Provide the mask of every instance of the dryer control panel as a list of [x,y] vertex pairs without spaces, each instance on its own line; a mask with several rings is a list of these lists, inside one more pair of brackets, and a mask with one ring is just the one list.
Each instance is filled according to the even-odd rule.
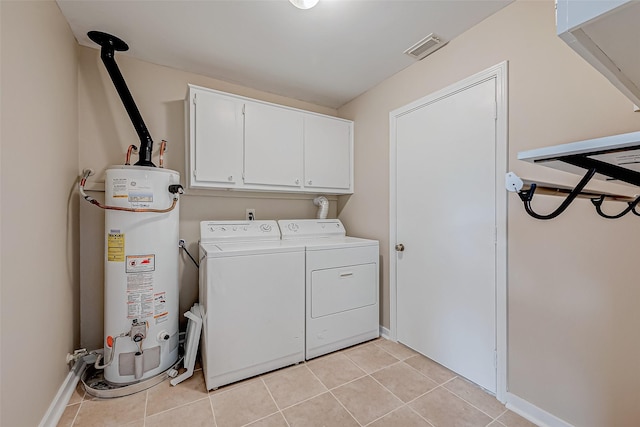
[[276,220],[254,220],[252,221],[201,221],[200,226],[201,233],[200,238],[200,242],[240,242],[261,240],[268,241],[280,240],[280,231]]
[[283,240],[303,238],[342,237],[346,235],[346,231],[340,220],[336,219],[304,219],[302,220],[279,220],[278,224],[281,230]]

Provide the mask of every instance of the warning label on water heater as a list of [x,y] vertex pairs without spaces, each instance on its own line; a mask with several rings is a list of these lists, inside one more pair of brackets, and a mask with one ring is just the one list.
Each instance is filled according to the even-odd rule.
[[160,292],[154,294],[154,315],[155,323],[158,324],[162,323],[168,320],[168,312],[166,306],[166,292]]
[[155,254],[148,254],[146,255],[130,255],[126,256],[125,270],[127,278],[127,315],[129,319],[139,318],[148,318],[154,316],[154,312],[155,301],[153,288],[155,264]]
[[117,198],[128,198],[128,178],[112,178],[112,197]]
[[126,273],[130,273],[149,272],[155,270],[155,255],[152,254],[148,255],[131,255],[126,257]]
[[122,262],[126,259],[124,257],[125,237],[124,233],[109,233],[107,237],[107,260],[114,262]]
[[143,291],[141,292],[127,292],[127,315],[128,319],[137,319],[149,317],[153,314],[153,291]]

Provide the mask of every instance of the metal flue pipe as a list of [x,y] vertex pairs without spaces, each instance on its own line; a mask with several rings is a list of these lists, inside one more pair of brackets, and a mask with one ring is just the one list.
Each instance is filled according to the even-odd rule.
[[148,131],[141,115],[121,73],[115,61],[114,56],[115,51],[127,51],[129,48],[125,42],[117,37],[100,31],[90,31],[87,34],[90,39],[101,46],[101,58],[120,97],[123,104],[140,139],[139,160],[134,165],[156,167],[151,161],[152,157],[153,141]]

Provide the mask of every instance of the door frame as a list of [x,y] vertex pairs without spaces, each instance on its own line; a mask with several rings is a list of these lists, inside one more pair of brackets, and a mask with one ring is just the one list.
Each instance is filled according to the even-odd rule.
[[496,79],[496,161],[495,180],[496,202],[496,397],[502,403],[506,402],[507,386],[507,218],[507,193],[504,186],[504,177],[507,172],[508,152],[508,62],[505,61],[397,109],[389,112],[390,128],[390,184],[389,193],[390,197],[389,228],[389,262],[390,338],[397,342],[397,258],[395,248],[397,241],[397,196],[396,192],[397,178],[397,158],[396,121],[399,117],[425,105],[432,103],[490,79]]

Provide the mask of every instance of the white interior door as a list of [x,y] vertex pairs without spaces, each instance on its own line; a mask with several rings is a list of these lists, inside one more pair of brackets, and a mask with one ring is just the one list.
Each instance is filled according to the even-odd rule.
[[496,115],[496,78],[491,78],[474,85],[458,90],[414,108],[396,119],[396,242],[404,245],[404,252],[396,252],[397,339],[401,342],[489,390],[496,393]]

